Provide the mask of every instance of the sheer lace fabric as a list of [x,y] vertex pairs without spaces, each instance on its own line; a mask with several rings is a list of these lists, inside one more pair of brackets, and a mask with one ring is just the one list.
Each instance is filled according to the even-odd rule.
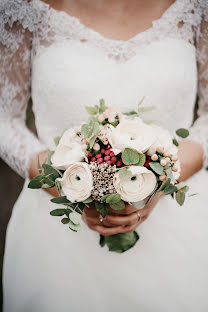
[[195,46],[197,51],[198,72],[199,116],[191,129],[191,138],[203,144],[204,152],[204,165],[208,165],[208,32],[207,28],[208,16],[206,0],[178,0],[165,12],[161,18],[153,22],[151,28],[139,34],[127,41],[109,39],[82,24],[78,18],[69,15],[63,11],[56,11],[40,0],[25,1],[17,0],[3,0],[0,5],[0,131],[0,156],[15,170],[22,176],[27,177],[29,161],[32,155],[46,148],[43,143],[28,130],[25,125],[25,113],[28,100],[31,95],[31,65],[35,56],[42,53],[46,47],[51,45],[55,42],[70,42],[70,40],[76,40],[87,46],[95,47],[117,63],[125,63],[137,54],[138,50],[154,41],[158,41],[168,37],[184,40]]

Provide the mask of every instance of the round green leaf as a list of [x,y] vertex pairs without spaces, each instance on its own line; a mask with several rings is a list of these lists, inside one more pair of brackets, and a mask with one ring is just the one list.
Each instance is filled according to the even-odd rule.
[[80,214],[75,211],[69,214],[69,219],[76,225],[80,224],[81,220],[81,214]]
[[177,203],[181,206],[184,204],[185,198],[185,192],[181,191],[178,191],[176,194],[176,199]]
[[177,130],[176,133],[179,137],[183,138],[187,138],[189,135],[189,131],[188,130],[184,128],[181,128]]
[[79,231],[81,227],[80,224],[77,224],[77,225],[70,221],[69,224],[69,228],[73,231],[78,232]]
[[67,209],[54,209],[56,210],[52,210],[50,213],[50,215],[55,216],[63,216],[65,214],[66,210]]
[[160,175],[164,175],[164,170],[163,166],[162,166],[157,162],[151,162],[149,163],[150,167],[154,170],[153,171]]
[[140,156],[138,152],[132,149],[128,148],[126,148],[122,153],[122,159],[123,163],[127,165],[136,164],[139,162],[140,158]]

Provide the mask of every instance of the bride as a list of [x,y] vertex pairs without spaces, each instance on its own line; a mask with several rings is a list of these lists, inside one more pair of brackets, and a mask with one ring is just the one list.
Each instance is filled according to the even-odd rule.
[[[4,262],[3,280],[4,292],[4,312],[110,311],[175,312],[207,311],[208,264],[208,215],[207,198],[208,174],[205,169],[208,164],[208,7],[207,0],[71,0],[47,1],[1,0],[0,8],[0,156],[17,172],[26,179],[23,190],[14,207],[7,233]],[[157,109],[146,117],[161,124],[172,132],[181,127],[190,128],[190,138],[179,143],[179,157],[181,164],[181,180],[187,180],[192,192],[199,195],[189,198],[181,209],[170,196],[156,198],[141,210],[141,220],[139,220],[134,207],[127,205],[121,215],[109,215],[102,223],[94,208],[85,209],[84,223],[80,232],[74,233],[62,226],[57,218],[52,218],[49,213],[52,207],[49,199],[56,194],[53,189],[48,193],[42,190],[31,191],[27,187],[29,179],[38,174],[37,159],[43,162],[48,149],[54,149],[53,138],[70,126],[75,126],[86,118],[85,105],[95,105],[101,97],[109,104],[123,111],[133,110],[140,99],[145,96],[145,104],[155,105]],[[108,235],[131,231],[138,227],[141,240],[134,248],[123,254],[112,253],[98,246],[99,234]],[[24,122],[27,103],[32,96],[38,138],[27,129]],[[193,124],[197,93],[199,97],[199,107],[196,120]]]

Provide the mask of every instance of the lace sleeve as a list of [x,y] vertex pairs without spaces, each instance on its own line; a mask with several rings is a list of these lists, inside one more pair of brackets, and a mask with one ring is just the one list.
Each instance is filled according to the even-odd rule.
[[[197,50],[198,72],[198,92],[199,100],[198,117],[191,129],[190,134],[191,132],[190,139],[191,139],[202,144],[204,151],[204,166],[207,167],[208,165],[208,14],[205,14],[199,30],[197,34]],[[207,8],[208,4],[206,4],[206,8],[204,8],[204,13]]]
[[32,31],[31,33],[26,26],[15,20],[15,13],[13,20],[7,13],[3,2],[0,6],[0,157],[19,174],[23,177],[28,177],[28,168],[30,157],[40,151],[45,149],[44,145],[28,130],[25,124],[25,114],[28,101],[30,97],[30,52]]

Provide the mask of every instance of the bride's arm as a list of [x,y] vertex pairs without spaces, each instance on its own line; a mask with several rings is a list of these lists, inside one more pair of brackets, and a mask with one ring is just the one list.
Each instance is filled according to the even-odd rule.
[[28,130],[25,124],[25,116],[27,104],[30,97],[30,78],[31,74],[30,57],[32,34],[19,23],[12,21],[11,17],[7,17],[6,13],[2,10],[0,4],[0,157],[20,175],[25,178],[28,177],[28,170],[31,157],[36,154],[45,149],[45,147],[32,132]]

